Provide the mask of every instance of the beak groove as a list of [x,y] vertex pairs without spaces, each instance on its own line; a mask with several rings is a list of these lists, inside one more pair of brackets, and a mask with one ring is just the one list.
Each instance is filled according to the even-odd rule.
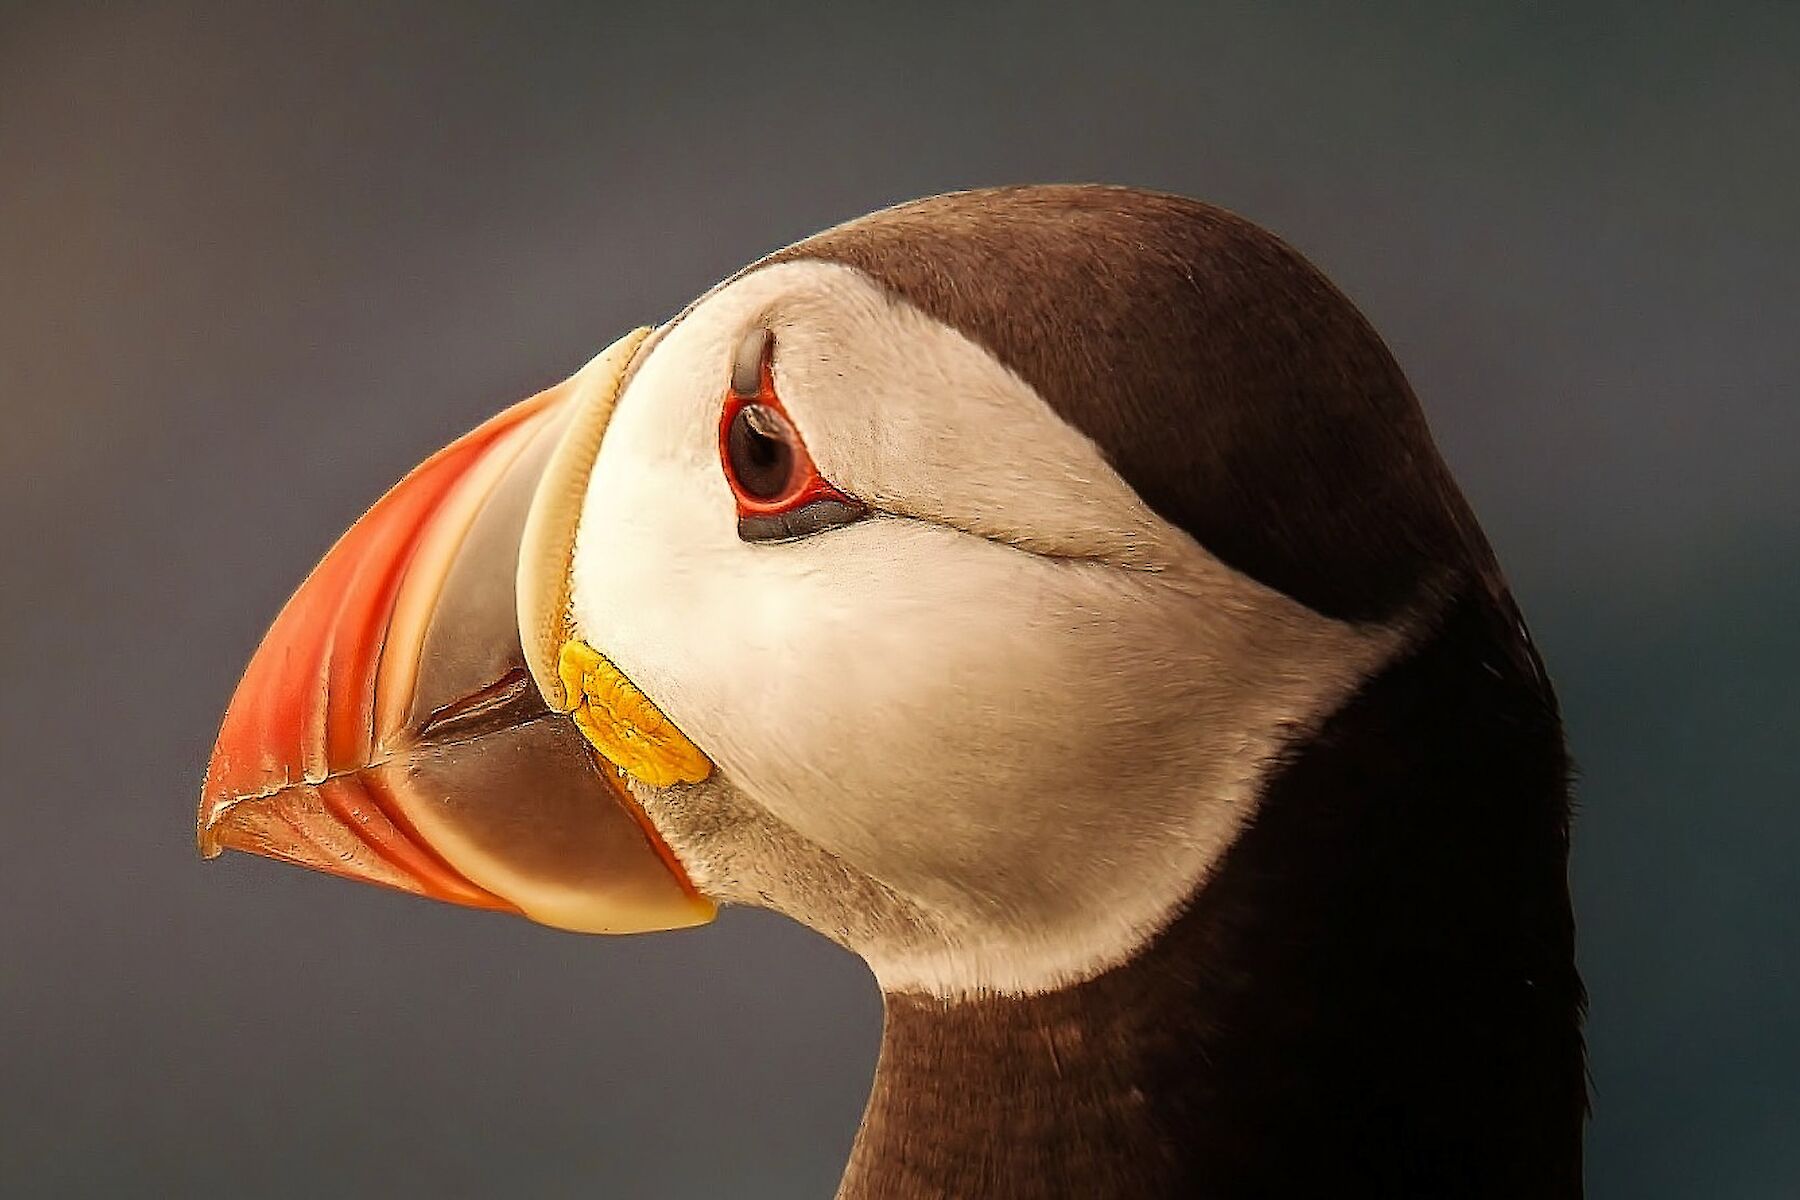
[[379,778],[358,770],[237,799],[219,809],[211,824],[201,830],[201,852],[210,859],[229,847],[401,891],[481,909],[518,913],[513,905],[464,878],[397,819],[391,801],[385,803]]

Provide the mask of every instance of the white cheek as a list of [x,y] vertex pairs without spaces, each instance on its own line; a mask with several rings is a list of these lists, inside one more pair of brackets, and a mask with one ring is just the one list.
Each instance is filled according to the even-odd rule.
[[[1210,708],[1181,685],[1198,669],[1170,640],[1194,641],[1133,577],[1114,568],[1046,559],[930,524],[880,516],[789,545],[746,545],[707,508],[720,502],[680,470],[597,472],[594,503],[631,511],[583,546],[589,570],[577,597],[592,639],[697,741],[743,794],[806,838],[962,927],[1021,910],[1047,924],[1100,902],[1140,872],[1173,881],[1187,845],[1167,839],[1192,823],[1193,798],[1158,774],[1212,743],[1207,727],[1229,741],[1234,723],[1218,719],[1249,681],[1218,668]],[[1229,654],[1239,634],[1225,622],[1208,639]],[[1230,746],[1220,744],[1211,760],[1227,765]],[[1133,797],[1129,806],[1107,804],[1115,793]]]
[[1006,861],[1035,809],[1057,805],[1093,760],[1084,754],[1105,726],[1079,702],[1080,681],[1106,669],[1107,639],[1072,637],[1081,619],[1041,575],[1062,567],[937,526],[879,518],[793,547],[755,547],[769,558],[746,569],[759,593],[758,603],[736,614],[739,635],[718,650],[706,695],[693,694],[694,716],[717,738],[721,763],[753,798],[808,837],[872,871],[884,882],[924,891],[947,879],[967,888],[973,865]]
[[[579,537],[574,597],[579,629],[666,711],[751,798],[806,836],[853,861],[878,868],[885,882],[926,890],[993,874],[1011,858],[1021,833],[1085,790],[1080,777],[1128,776],[1140,758],[1107,754],[1111,726],[1143,719],[1092,682],[1118,675],[1120,643],[1148,637],[1108,593],[1095,592],[1083,613],[1076,584],[1084,572],[1103,582],[1117,571],[1045,559],[936,525],[881,516],[789,544],[745,544],[736,535],[734,503],[715,458],[692,449],[713,414],[668,369],[643,378],[615,417],[592,476]],[[1072,806],[1058,818],[1065,837],[1091,832],[1101,815]]]
[[[897,308],[838,269],[788,265],[745,276],[693,308],[648,355],[612,417],[590,479],[574,555],[572,598],[575,630],[609,658],[712,758],[736,791],[812,844],[930,914],[937,941],[860,946],[887,987],[1031,991],[1088,975],[1127,956],[1166,919],[1228,844],[1254,800],[1259,773],[1287,738],[1330,709],[1398,644],[1394,630],[1360,630],[1324,619],[1228,570],[1148,511],[1087,443],[988,356],[947,329],[921,335],[919,313]],[[778,329],[777,376],[790,411],[833,480],[919,519],[881,515],[790,543],[748,545],[737,537],[735,504],[718,460],[717,429],[734,343],[753,319]],[[930,346],[932,371],[909,371],[904,350]]]

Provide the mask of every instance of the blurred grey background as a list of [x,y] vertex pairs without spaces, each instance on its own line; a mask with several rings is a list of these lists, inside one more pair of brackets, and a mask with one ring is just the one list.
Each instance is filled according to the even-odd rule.
[[661,318],[740,263],[825,225],[918,194],[1005,181],[1107,180],[1179,190],[1244,212],[1299,245],[1356,299],[1396,349],[1509,571],[1560,686],[1582,775],[1574,879],[1592,1007],[1592,1197],[1800,1196],[1800,767],[1800,410],[1800,7],[1594,4],[1556,12],[1459,5],[827,6],[657,3],[623,8],[439,5],[72,5],[0,7],[0,1086],[0,1194],[26,1196],[829,1196],[858,1118],[876,1047],[880,1001],[860,963],[780,919],[739,911],[688,935],[595,941],[386,894],[239,855],[202,867],[192,848],[192,804],[217,719],[248,653],[286,595],[342,528],[417,459],[503,405],[560,378],[627,327]]

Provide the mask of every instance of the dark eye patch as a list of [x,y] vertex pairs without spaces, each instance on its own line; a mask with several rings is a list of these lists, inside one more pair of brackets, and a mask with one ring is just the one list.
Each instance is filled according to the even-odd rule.
[[793,510],[774,514],[739,514],[738,531],[741,540],[757,542],[774,542],[798,539],[831,528],[856,522],[868,513],[866,506],[854,500],[820,499]]

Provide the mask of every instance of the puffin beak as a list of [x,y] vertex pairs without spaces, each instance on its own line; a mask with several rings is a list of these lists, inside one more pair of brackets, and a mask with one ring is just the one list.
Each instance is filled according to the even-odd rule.
[[[576,483],[545,477],[559,463],[596,448],[625,369],[646,332],[639,330],[608,349],[570,380],[515,406],[431,457],[388,493],[340,539],[287,603],[250,662],[225,715],[206,775],[197,824],[204,856],[235,848],[453,903],[519,913],[547,925],[588,932],[628,932],[703,924],[716,908],[697,892],[626,789],[623,770],[600,756],[562,694],[545,699],[546,665],[532,664],[521,639],[521,616],[567,595],[565,577],[546,583],[545,571],[567,571],[567,554],[542,554],[542,546],[565,535],[572,546]],[[548,514],[531,512],[540,492],[549,492]],[[536,545],[521,571],[521,546]]]

